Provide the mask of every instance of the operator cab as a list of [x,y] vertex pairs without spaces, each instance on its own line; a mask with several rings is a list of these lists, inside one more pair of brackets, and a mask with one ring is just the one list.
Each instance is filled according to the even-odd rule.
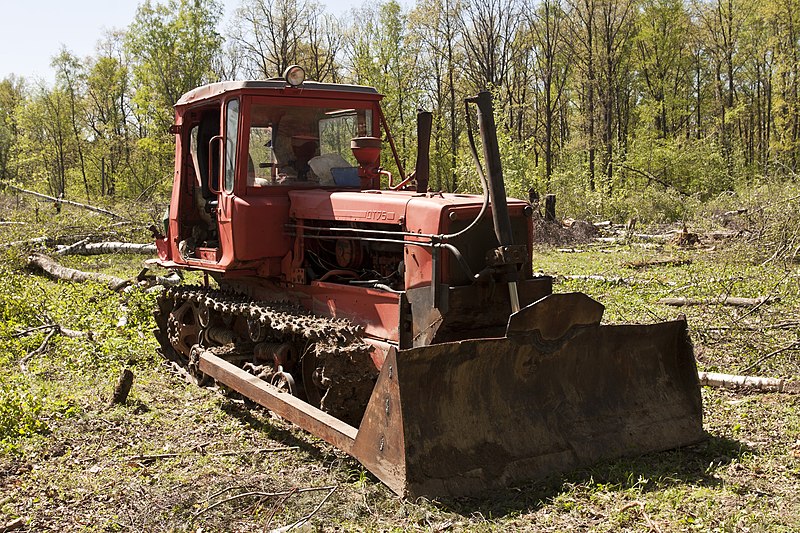
[[[380,94],[372,87],[304,82],[288,75],[283,78],[264,81],[223,82],[207,85],[188,92],[176,104],[176,122],[171,131],[177,134],[175,179],[166,228],[167,234],[158,250],[163,264],[169,262],[213,270],[243,269],[252,264],[268,262],[267,273],[277,269],[273,262],[285,256],[291,247],[289,236],[281,237],[289,216],[289,191],[297,189],[362,190],[380,187]],[[273,237],[264,239],[265,231]]]

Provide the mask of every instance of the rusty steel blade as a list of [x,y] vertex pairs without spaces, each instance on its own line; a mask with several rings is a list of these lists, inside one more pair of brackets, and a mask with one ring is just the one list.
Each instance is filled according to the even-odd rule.
[[442,344],[402,351],[387,358],[352,453],[392,489],[407,496],[447,496],[470,495],[572,469],[606,459],[659,451],[693,443],[703,439],[702,406],[696,368],[685,320],[650,325],[590,326],[577,327],[560,343],[545,341],[538,334],[516,335],[503,339],[488,339]]
[[576,325],[560,340],[545,339],[538,329],[504,338],[454,342],[388,353],[358,431],[325,413],[269,385],[207,352],[201,356],[201,370],[357,458],[361,463],[399,495],[439,497],[471,495],[614,458],[664,450],[703,440],[701,393],[685,320],[649,325]]

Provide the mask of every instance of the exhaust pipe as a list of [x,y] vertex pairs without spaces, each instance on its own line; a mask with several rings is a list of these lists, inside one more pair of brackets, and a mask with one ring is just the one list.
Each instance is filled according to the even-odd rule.
[[[492,95],[487,91],[482,91],[476,96],[465,100],[469,103],[475,103],[477,107],[479,131],[483,147],[484,157],[487,167],[486,181],[488,182],[488,191],[492,210],[493,224],[499,247],[495,252],[499,264],[505,264],[505,271],[508,281],[509,293],[513,312],[518,312],[520,308],[517,286],[517,271],[513,263],[505,259],[506,252],[514,245],[510,217],[508,212],[507,197],[503,177],[496,127],[493,115]],[[478,167],[478,171],[482,173],[472,137],[470,132],[471,147]]]
[[417,157],[415,170],[416,188],[417,192],[426,192],[429,184],[430,166],[429,151],[430,153],[430,143],[432,128],[432,113],[425,111],[419,111],[417,115]]
[[504,183],[498,141],[497,143],[496,127],[493,115],[492,95],[487,91],[481,91],[478,95],[469,100],[476,103],[478,111],[478,119],[479,131],[483,147],[484,157],[487,167],[487,178],[495,232],[500,246],[509,246],[514,244],[512,235],[510,218],[508,213],[507,198]]

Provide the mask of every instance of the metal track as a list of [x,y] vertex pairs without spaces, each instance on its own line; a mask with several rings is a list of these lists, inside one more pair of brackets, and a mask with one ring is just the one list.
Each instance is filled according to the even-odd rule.
[[235,331],[234,324],[237,319],[255,322],[264,330],[267,339],[292,342],[302,350],[302,357],[314,357],[320,390],[320,409],[357,427],[373,389],[377,373],[370,356],[371,347],[361,338],[362,329],[347,320],[316,316],[301,308],[290,304],[259,301],[255,302],[242,295],[196,286],[181,286],[168,289],[159,294],[157,310],[154,314],[158,328],[155,332],[165,358],[178,364],[200,383],[204,377],[198,370],[198,359],[189,343],[181,336],[181,328],[188,332],[188,338],[194,339],[195,318],[187,320],[191,324],[180,326],[183,316],[176,316],[188,301],[195,310],[205,308],[218,319],[230,326],[229,334],[232,342],[223,346],[215,345],[202,337],[204,327],[198,325],[196,343],[224,358],[229,354],[235,357],[240,367],[253,352],[253,343]]

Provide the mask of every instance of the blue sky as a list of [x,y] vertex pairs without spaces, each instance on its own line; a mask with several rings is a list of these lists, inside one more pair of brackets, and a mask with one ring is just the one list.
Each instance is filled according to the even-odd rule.
[[[133,19],[139,0],[40,0],[30,3],[18,0],[3,2],[0,14],[0,68],[0,79],[4,79],[12,73],[32,80],[39,78],[49,82],[53,78],[49,60],[59,52],[62,45],[81,58],[94,53],[96,43],[102,37],[106,30],[126,28]],[[355,6],[361,5],[362,0],[321,0],[331,13],[340,14]],[[227,15],[239,5],[240,0],[222,0]]]

